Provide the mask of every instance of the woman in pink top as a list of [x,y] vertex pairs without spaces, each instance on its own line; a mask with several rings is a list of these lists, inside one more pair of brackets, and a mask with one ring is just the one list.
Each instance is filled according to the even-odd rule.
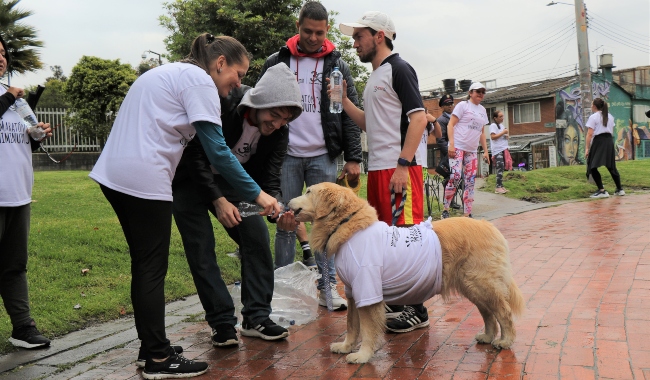
[[465,177],[465,188],[463,196],[464,206],[464,216],[471,217],[474,189],[474,183],[477,171],[477,148],[480,142],[483,149],[484,160],[489,161],[489,156],[483,128],[488,122],[487,114],[485,108],[480,104],[484,97],[486,89],[480,82],[475,82],[470,86],[468,99],[457,104],[454,109],[447,128],[447,133],[449,141],[448,149],[449,163],[451,171],[451,177],[445,189],[444,208],[442,219],[448,218],[450,204],[463,173]]

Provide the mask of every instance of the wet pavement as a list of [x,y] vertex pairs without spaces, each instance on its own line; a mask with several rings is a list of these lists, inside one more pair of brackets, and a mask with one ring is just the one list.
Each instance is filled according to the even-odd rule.
[[[459,298],[445,304],[437,297],[427,302],[431,326],[404,334],[386,334],[386,342],[368,364],[346,364],[345,356],[329,352],[329,343],[342,340],[346,327],[345,312],[329,313],[320,307],[318,320],[303,326],[291,326],[289,338],[276,343],[242,336],[238,348],[214,349],[210,343],[210,329],[201,316],[202,310],[196,296],[168,305],[168,339],[184,347],[186,358],[209,361],[210,371],[196,379],[258,378],[265,379],[552,379],[650,379],[650,341],[643,331],[650,327],[650,194],[637,195],[563,204],[557,206],[510,204],[503,197],[491,198],[484,194],[481,201],[486,211],[474,215],[491,219],[509,241],[514,276],[526,301],[527,310],[516,322],[517,338],[511,350],[497,350],[486,344],[477,344],[473,337],[482,329],[482,318],[473,304]],[[134,363],[139,345],[131,318],[125,319],[73,333],[54,341],[50,349],[38,351],[20,351],[0,357],[0,379],[141,379]],[[489,202],[500,202],[503,207],[488,209]]]

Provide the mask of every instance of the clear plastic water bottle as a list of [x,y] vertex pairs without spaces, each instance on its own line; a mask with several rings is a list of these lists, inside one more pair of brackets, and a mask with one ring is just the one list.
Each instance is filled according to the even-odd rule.
[[242,317],[241,312],[243,308],[243,305],[241,301],[241,285],[240,281],[236,281],[234,284],[230,294],[232,298],[235,308],[235,315],[237,319],[237,323],[236,328],[241,326]]
[[330,113],[341,113],[343,109],[342,103],[343,85],[343,76],[338,67],[334,67],[334,69],[330,75],[330,90],[331,88],[330,97]]
[[43,139],[46,135],[45,131],[42,128],[38,127],[38,121],[35,114],[26,101],[22,98],[17,98],[11,108],[21,116],[21,117],[28,126],[28,132],[33,139],[39,141]]
[[[255,203],[243,201],[239,203],[238,208],[239,213],[242,218],[248,217],[256,215],[263,211],[263,208]],[[286,206],[280,202],[278,202],[281,208],[286,211]],[[278,217],[282,214],[281,213]]]

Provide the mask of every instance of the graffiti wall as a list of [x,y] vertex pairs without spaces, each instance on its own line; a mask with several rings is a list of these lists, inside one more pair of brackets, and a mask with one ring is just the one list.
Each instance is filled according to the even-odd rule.
[[[556,119],[557,151],[558,165],[577,165],[587,163],[584,155],[586,130],[580,97],[580,85],[576,83],[559,91],[556,95],[556,105],[555,109]],[[612,86],[609,82],[600,80],[596,77],[592,77],[592,92],[593,98],[601,97],[609,104],[609,112],[614,116],[615,124],[613,139],[617,149],[617,160],[627,160],[632,158],[630,133],[631,101],[628,95],[616,86]]]

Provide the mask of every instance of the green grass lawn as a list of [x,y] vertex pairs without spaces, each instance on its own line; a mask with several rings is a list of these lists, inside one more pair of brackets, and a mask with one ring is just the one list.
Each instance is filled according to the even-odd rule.
[[[29,253],[28,276],[32,314],[41,330],[49,337],[58,336],[91,324],[115,319],[133,312],[130,300],[130,259],[127,246],[116,216],[95,182],[89,179],[86,171],[49,171],[35,173]],[[583,166],[555,168],[525,172],[507,172],[504,185],[511,190],[506,196],[522,199],[548,201],[587,198],[596,188],[586,183]],[[166,284],[166,299],[170,301],[195,293],[195,288],[190,274],[179,234],[174,225],[172,233],[168,274]],[[213,217],[217,242],[217,257],[224,279],[228,284],[241,277],[239,261],[226,255],[237,247]],[[619,163],[623,185],[627,192],[650,189],[650,160]],[[6,339],[11,335],[11,324],[4,308],[0,308],[0,354],[15,350]],[[611,179],[605,169],[600,168],[606,187],[612,194],[614,189]],[[485,190],[493,191],[495,176],[489,176]],[[272,248],[276,225],[269,224]],[[366,197],[364,175],[360,197]],[[86,275],[82,275],[82,269],[89,269]]]
[[[504,173],[504,185],[510,192],[506,194],[507,197],[535,202],[548,202],[587,198],[597,190],[596,186],[586,182],[586,166],[567,166],[535,170],[526,172],[514,171]],[[621,177],[622,186],[628,194],[642,190],[650,190],[650,160],[620,162],[616,164]],[[615,190],[615,186],[608,171],[605,167],[601,167],[599,171],[601,175],[605,189],[613,196]],[[493,191],[495,187],[496,175],[490,175],[487,179],[484,190]]]

